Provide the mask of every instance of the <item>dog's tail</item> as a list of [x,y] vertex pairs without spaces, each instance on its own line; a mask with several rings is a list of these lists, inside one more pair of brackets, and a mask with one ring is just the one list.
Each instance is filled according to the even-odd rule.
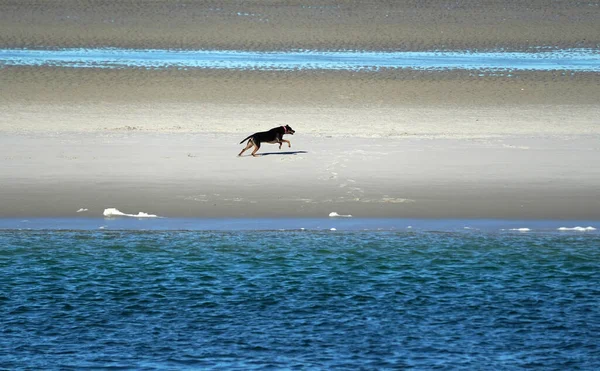
[[252,137],[254,135],[251,135],[249,136],[240,142],[241,145],[243,143]]

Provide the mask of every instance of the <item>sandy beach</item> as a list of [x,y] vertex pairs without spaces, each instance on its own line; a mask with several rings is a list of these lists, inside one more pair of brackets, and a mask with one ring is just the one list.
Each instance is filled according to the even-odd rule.
[[361,217],[452,218],[505,218],[600,219],[600,170],[593,164],[600,156],[597,138],[550,139],[530,138],[448,139],[331,138],[297,134],[291,138],[292,148],[277,149],[277,145],[264,145],[260,157],[237,157],[242,137],[222,134],[78,133],[3,135],[0,150],[2,181],[2,208],[0,217],[65,216],[100,217],[104,209],[113,207],[130,214],[145,212],[167,217],[327,217],[331,211]]
[[[406,69],[383,69],[375,71],[253,71],[249,70],[28,67],[0,66],[0,217],[72,216],[99,217],[105,208],[114,207],[129,213],[147,212],[167,217],[326,217],[331,211],[365,217],[600,219],[600,120],[600,75],[595,72],[548,71],[483,74],[471,70],[421,71]],[[306,48],[336,50],[426,50],[459,49],[531,50],[539,47],[562,48],[599,48],[598,2],[500,2],[479,6],[477,2],[401,2],[375,6],[370,2],[280,2],[106,1],[100,5],[89,1],[36,2],[0,1],[0,48],[133,48],[283,50]],[[296,130],[290,149],[264,144],[260,158],[237,157],[244,136],[288,123]]]

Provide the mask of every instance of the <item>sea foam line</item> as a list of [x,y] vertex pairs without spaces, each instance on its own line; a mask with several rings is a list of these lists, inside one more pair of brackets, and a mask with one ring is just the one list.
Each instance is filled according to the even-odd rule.
[[105,48],[89,49],[70,48],[53,50],[0,49],[0,66],[45,66],[79,68],[183,68],[257,70],[376,70],[382,68],[408,68],[422,70],[446,70],[459,69],[501,71],[524,70],[539,70],[600,71],[600,54],[597,50],[587,49],[536,50],[532,52],[520,52],[490,51],[486,52],[460,51],[387,52],[367,51],[336,51],[302,50],[262,52],[236,50],[190,50]]
[[577,226],[575,227],[559,227],[558,230],[561,231],[577,231],[581,232],[596,231],[596,228],[595,228],[591,226],[585,227]]

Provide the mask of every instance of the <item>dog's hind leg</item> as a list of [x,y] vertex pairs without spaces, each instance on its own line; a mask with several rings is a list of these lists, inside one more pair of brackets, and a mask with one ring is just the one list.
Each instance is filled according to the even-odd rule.
[[240,156],[247,150],[253,146],[253,141],[251,140],[249,140],[246,146],[238,155],[239,156]]
[[254,143],[255,148],[251,154],[252,156],[256,157],[256,153],[260,148],[260,143]]

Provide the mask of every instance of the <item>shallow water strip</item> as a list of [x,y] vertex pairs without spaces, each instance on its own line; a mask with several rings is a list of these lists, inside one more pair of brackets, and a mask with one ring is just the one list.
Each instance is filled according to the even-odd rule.
[[163,69],[168,68],[197,69],[268,70],[280,71],[297,70],[375,70],[387,68],[401,68],[438,71],[459,69],[491,71],[548,71],[552,70],[573,71],[600,71],[600,53],[590,49],[541,50],[533,52],[515,52],[493,51],[484,52],[462,51],[386,52],[364,51],[326,51],[304,50],[269,52],[214,50],[176,50],[148,49],[144,50],[107,48],[108,49],[66,49],[50,50],[6,49],[0,50],[0,67],[9,66],[41,66],[83,68],[107,68],[112,69],[133,68]]

